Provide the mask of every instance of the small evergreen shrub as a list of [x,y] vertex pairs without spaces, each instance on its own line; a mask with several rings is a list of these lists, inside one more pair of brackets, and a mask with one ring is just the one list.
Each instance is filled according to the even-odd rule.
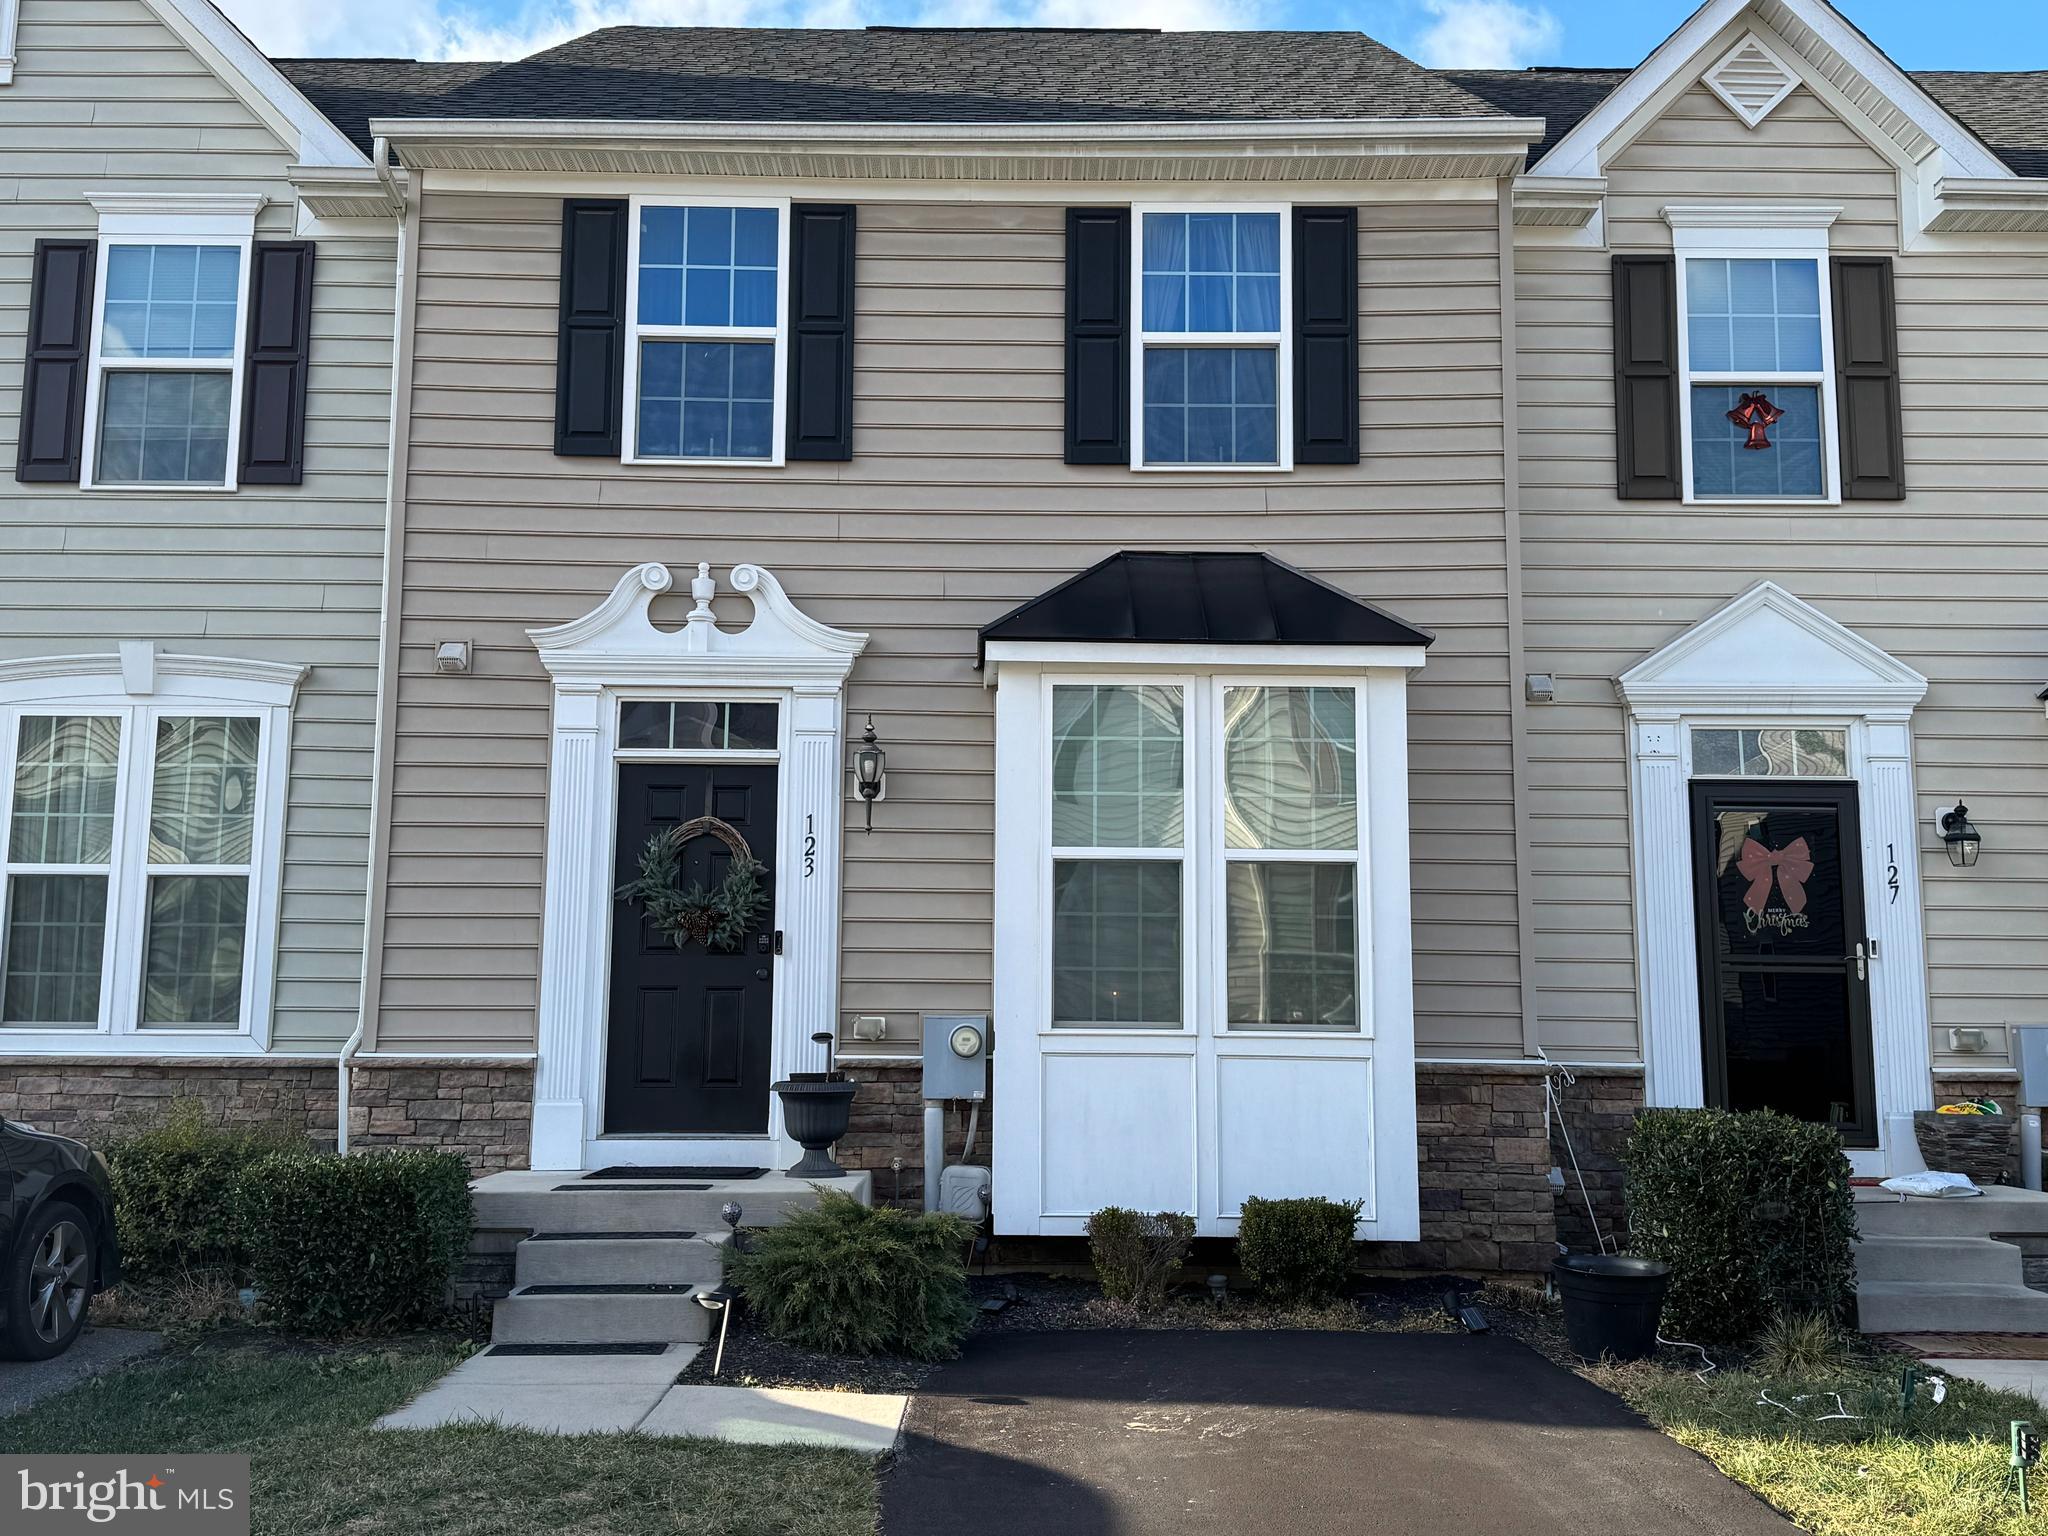
[[279,1153],[249,1166],[237,1187],[236,1209],[251,1277],[270,1316],[290,1327],[328,1334],[401,1329],[433,1321],[445,1310],[451,1276],[468,1248],[472,1222],[468,1165],[453,1153],[399,1149],[344,1157],[304,1152]]
[[1237,1247],[1240,1268],[1261,1298],[1283,1306],[1329,1302],[1343,1292],[1351,1278],[1355,1249],[1355,1226],[1364,1203],[1315,1197],[1271,1200],[1251,1196],[1243,1202]]
[[1813,1314],[1838,1325],[1851,1320],[1854,1295],[1853,1241],[1855,1229],[1849,1166],[1835,1130],[1775,1113],[1687,1109],[1648,1111],[1638,1118],[1621,1155],[1633,1252],[1671,1265],[1662,1329],[1666,1336],[1706,1341],[1747,1340],[1777,1315]]
[[1758,1338],[1756,1354],[1750,1363],[1751,1369],[1779,1378],[1805,1380],[1849,1368],[1854,1358],[1848,1339],[1831,1319],[1817,1314],[1808,1313],[1775,1317]]
[[179,1101],[161,1123],[114,1140],[103,1148],[115,1195],[115,1217],[126,1279],[150,1285],[198,1271],[239,1272],[244,1258],[235,1228],[235,1190],[243,1170],[253,1163],[304,1142],[277,1126],[231,1126],[209,1123],[196,1101]]
[[1162,1305],[1168,1287],[1184,1262],[1195,1233],[1194,1217],[1178,1212],[1145,1213],[1119,1207],[1104,1207],[1090,1217],[1086,1228],[1094,1267],[1105,1299],[1148,1307]]
[[824,1191],[815,1207],[793,1213],[781,1225],[750,1231],[745,1252],[729,1251],[726,1274],[768,1334],[801,1346],[847,1355],[897,1354],[925,1361],[955,1356],[974,1316],[965,1281],[965,1254],[973,1229],[964,1219],[943,1212],[913,1215],[888,1207],[867,1207],[842,1192]]

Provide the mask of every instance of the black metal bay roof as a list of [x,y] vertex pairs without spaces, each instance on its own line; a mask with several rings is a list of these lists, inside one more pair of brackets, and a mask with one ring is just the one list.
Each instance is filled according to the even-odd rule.
[[1259,552],[1170,552],[1124,551],[1106,559],[983,627],[979,635],[984,649],[989,641],[1326,646],[1428,646],[1435,636],[1286,563]]

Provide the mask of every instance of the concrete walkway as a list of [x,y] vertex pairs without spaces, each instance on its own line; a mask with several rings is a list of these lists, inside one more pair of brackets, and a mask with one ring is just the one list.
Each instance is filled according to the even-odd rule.
[[155,1353],[162,1345],[162,1336],[155,1332],[123,1328],[88,1327],[65,1353],[49,1360],[36,1362],[0,1361],[0,1418],[18,1413],[83,1381]]
[[1041,1536],[1050,1531],[1082,1536],[1357,1536],[1616,1536],[1625,1533],[1797,1536],[1797,1528],[1698,1456],[1645,1424],[1617,1399],[1514,1342],[1494,1336],[1279,1332],[1102,1332],[999,1334],[970,1342],[962,1359],[940,1368],[914,1398],[900,1455],[882,1478],[883,1536]]
[[676,1378],[695,1356],[698,1346],[678,1343],[659,1355],[579,1353],[561,1354],[507,1354],[494,1349],[470,1358],[402,1408],[382,1418],[375,1427],[386,1430],[424,1429],[484,1421],[554,1434],[631,1433],[662,1437],[697,1437],[749,1444],[792,1445],[884,1455],[896,1442],[908,1399],[900,1395],[676,1384]]
[[1929,1358],[1919,1362],[1924,1371],[1977,1381],[1996,1388],[2029,1394],[2048,1409],[2048,1361],[2021,1359],[1965,1358]]

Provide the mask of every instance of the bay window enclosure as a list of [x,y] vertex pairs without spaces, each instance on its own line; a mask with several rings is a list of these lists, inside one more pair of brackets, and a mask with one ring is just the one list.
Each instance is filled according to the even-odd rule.
[[1289,316],[1290,225],[1282,210],[1269,207],[1137,208],[1138,236],[1133,242],[1140,342],[1132,351],[1139,430],[1133,434],[1133,467],[1289,467],[1291,463]]
[[788,203],[777,200],[635,198],[632,207],[628,271],[630,334],[625,373],[626,415],[631,431],[627,462],[683,461],[711,464],[778,464],[782,462],[786,324],[783,274],[788,266]]
[[1361,1006],[1361,789],[1357,695],[1351,685],[1242,684],[1202,678],[1180,682],[1054,682],[1050,695],[1051,1021],[1054,1027],[1357,1032],[1366,1024]]
[[[191,1050],[247,1048],[265,1038],[277,895],[288,709],[251,697],[162,697],[136,704],[124,690],[139,681],[132,670],[83,687],[84,679],[33,679],[20,692],[70,684],[74,700],[8,700],[7,666],[0,667],[0,994],[0,1033],[7,1049],[130,1049]],[[246,692],[289,698],[299,669],[205,659],[206,664],[285,674],[292,681],[253,683]]]

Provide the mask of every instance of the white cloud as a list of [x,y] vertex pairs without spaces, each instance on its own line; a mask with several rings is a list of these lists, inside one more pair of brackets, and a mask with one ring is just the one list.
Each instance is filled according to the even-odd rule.
[[1413,52],[1420,63],[1433,68],[1520,68],[1556,51],[1562,39],[1561,23],[1545,6],[1517,4],[1514,0],[1423,0],[1423,7],[1434,19],[1417,40]]
[[935,25],[1151,26],[1172,29],[1236,28],[1258,24],[1274,0],[921,0],[909,7],[896,0],[508,0],[216,0],[264,51],[276,56],[349,55],[445,59],[514,59],[597,29],[617,25],[705,25],[857,27],[872,21],[902,18]]

